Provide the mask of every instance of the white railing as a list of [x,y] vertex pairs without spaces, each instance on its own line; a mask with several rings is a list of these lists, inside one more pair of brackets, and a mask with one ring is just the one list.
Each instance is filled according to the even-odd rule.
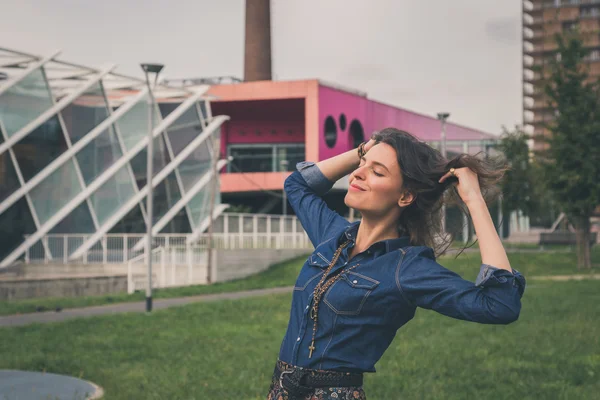
[[[212,248],[221,249],[284,249],[313,248],[297,217],[293,216],[268,215],[262,214],[229,214],[225,213],[216,219],[213,227]],[[39,242],[29,248],[25,255],[25,263],[37,263],[86,264],[90,263],[113,264],[124,264],[145,253],[144,246],[137,245],[145,239],[145,234],[106,234],[78,260],[70,260],[68,256],[93,234],[47,234]],[[160,234],[153,237],[153,249],[162,248],[187,248],[187,239],[192,234]],[[196,242],[191,244],[191,248],[206,249],[208,245],[208,233],[203,233]],[[44,251],[46,247],[50,252]]]
[[[304,248],[308,249],[312,247],[307,235],[304,232],[300,233],[254,233],[222,234],[224,233],[213,234],[211,247],[217,249],[300,249]],[[202,248],[208,248],[208,234],[202,234],[197,243]]]
[[[193,285],[206,283],[207,249],[194,245],[186,246],[160,247],[152,250],[152,262],[153,266],[152,281],[152,288],[161,288]],[[127,263],[127,288],[129,295],[137,290],[144,290],[147,285],[147,253],[143,253],[132,259]]]

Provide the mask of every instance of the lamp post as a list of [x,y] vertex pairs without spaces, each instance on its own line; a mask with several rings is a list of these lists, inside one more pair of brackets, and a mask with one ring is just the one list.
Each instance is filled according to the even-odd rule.
[[[451,113],[445,112],[439,112],[437,115],[438,120],[440,120],[441,124],[441,134],[440,151],[444,159],[448,158],[447,157],[446,144],[446,121],[449,117]],[[446,208],[444,203],[441,210],[442,214],[442,230],[446,235]]]
[[446,131],[445,129],[446,125],[446,121],[449,117],[451,113],[445,112],[441,112],[437,114],[438,121],[439,119],[441,123],[441,142],[440,151],[443,157],[445,158],[447,157],[446,146]]
[[[153,95],[152,88],[156,85],[160,71],[165,67],[161,64],[142,63],[141,66],[145,74],[145,78],[148,91],[148,135],[147,158],[147,185],[148,189],[147,202],[147,225],[147,242],[146,246],[147,252],[147,271],[146,302],[146,312],[152,312],[152,238],[153,216],[153,188],[152,184],[153,172],[153,124],[155,108],[155,100]],[[151,87],[149,76],[151,74],[155,74],[154,84]]]
[[[282,205],[283,215],[286,216],[287,214],[287,199],[285,190],[282,190],[282,194],[283,196],[282,201]],[[282,172],[287,172],[288,162],[286,159],[282,159],[281,161],[280,159],[280,168]]]
[[208,218],[209,218],[207,245],[207,273],[206,280],[207,284],[213,283],[213,274],[212,276],[213,268],[213,243],[214,223],[213,219],[216,191],[220,189],[218,185],[218,174],[217,165],[220,159],[220,151],[219,142],[212,136],[208,139],[209,143],[209,153],[211,157],[211,163],[212,177],[210,182],[211,186],[210,191]]

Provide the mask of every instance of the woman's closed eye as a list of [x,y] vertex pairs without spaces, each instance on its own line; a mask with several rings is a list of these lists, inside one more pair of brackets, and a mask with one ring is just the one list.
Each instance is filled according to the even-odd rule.
[[[375,170],[372,166],[370,169],[375,175],[379,177],[383,177],[385,175],[375,171]],[[364,160],[363,158],[359,164],[359,168],[364,166],[365,164]]]

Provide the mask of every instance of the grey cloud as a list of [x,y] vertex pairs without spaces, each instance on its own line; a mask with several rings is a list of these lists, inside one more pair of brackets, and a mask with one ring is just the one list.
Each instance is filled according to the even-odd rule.
[[511,17],[504,17],[486,21],[485,26],[485,32],[488,37],[492,39],[500,42],[512,44],[520,40],[519,34],[520,26],[519,19]]
[[343,68],[340,74],[343,78],[348,79],[358,79],[366,81],[389,81],[395,79],[393,72],[389,69],[381,65],[371,64],[361,64],[359,65],[355,65],[345,68]]

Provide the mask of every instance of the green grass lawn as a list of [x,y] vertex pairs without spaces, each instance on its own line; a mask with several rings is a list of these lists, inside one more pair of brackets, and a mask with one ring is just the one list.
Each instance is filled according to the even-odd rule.
[[[302,256],[297,258],[271,267],[262,273],[243,279],[210,285],[202,285],[179,288],[158,289],[153,292],[154,299],[169,298],[267,288],[293,285],[306,256]],[[8,315],[53,310],[57,308],[70,308],[100,305],[122,302],[143,301],[145,295],[142,291],[131,295],[122,293],[100,296],[93,296],[70,298],[46,298],[6,301],[0,302],[0,315]],[[526,277],[540,275],[566,275],[580,273],[589,273],[589,271],[581,272],[577,270],[575,252],[559,251],[557,252],[509,252],[509,258],[513,267],[523,273]],[[457,258],[454,253],[440,258],[439,262],[443,265],[458,272],[466,279],[474,281],[478,273],[481,260],[478,251],[473,252],[464,252]],[[600,267],[600,246],[596,246],[592,252],[592,262]],[[600,272],[600,268],[596,268],[593,272]]]
[[[20,369],[72,375],[95,382],[104,388],[107,400],[130,399],[264,399],[288,320],[291,295],[274,295],[258,298],[195,304],[155,312],[151,315],[127,314],[97,317],[52,324],[0,329],[0,369]],[[521,316],[516,323],[506,326],[489,326],[455,320],[424,310],[418,310],[415,319],[402,328],[377,367],[378,373],[366,375],[365,388],[369,400],[386,399],[597,399],[600,389],[600,280],[562,282],[539,281],[529,285],[525,294]]]
[[[600,246],[595,246],[592,251],[591,258],[595,268],[591,270],[578,270],[576,254],[572,251],[562,251],[528,252],[512,251],[508,250],[508,254],[511,267],[518,270],[526,276],[564,275],[581,274],[600,273]],[[450,253],[439,260],[441,264],[457,272],[467,279],[475,279],[481,260],[479,251],[463,252],[457,258],[455,253]]]

